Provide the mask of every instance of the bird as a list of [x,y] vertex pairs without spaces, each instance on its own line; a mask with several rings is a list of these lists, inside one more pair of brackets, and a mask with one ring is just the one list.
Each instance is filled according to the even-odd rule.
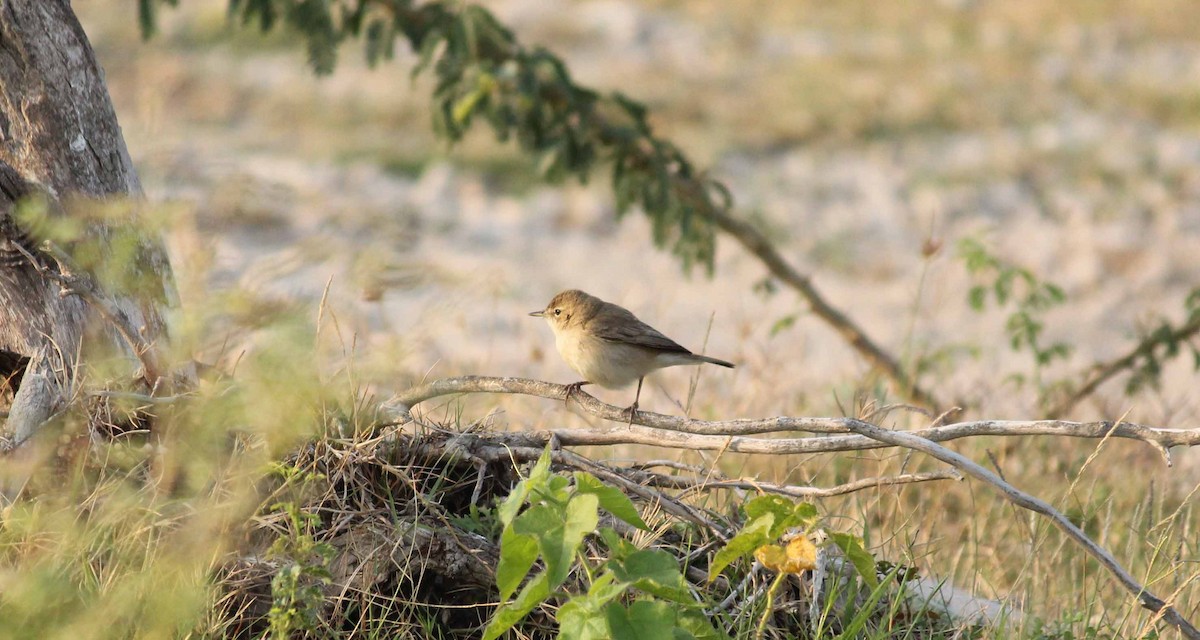
[[639,319],[629,310],[576,289],[558,292],[543,310],[531,312],[530,316],[544,318],[554,333],[557,350],[569,366],[585,379],[567,386],[567,397],[585,385],[593,383],[608,389],[625,388],[635,380],[638,384],[634,402],[629,408],[631,425],[637,410],[645,375],[662,368],[683,365],[697,365],[708,363],[729,368],[736,367],[733,363],[692,352]]

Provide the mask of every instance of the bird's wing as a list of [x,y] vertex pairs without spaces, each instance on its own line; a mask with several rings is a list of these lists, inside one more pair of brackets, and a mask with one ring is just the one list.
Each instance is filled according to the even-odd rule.
[[605,340],[645,347],[662,351],[689,354],[690,351],[638,319],[629,311],[616,305],[608,304],[589,323],[588,329],[598,337]]

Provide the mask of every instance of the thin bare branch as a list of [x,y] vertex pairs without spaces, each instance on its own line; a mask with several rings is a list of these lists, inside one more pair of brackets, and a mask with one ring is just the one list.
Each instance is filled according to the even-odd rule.
[[[705,421],[639,411],[632,422],[636,427],[605,432],[593,430],[556,430],[554,434],[563,446],[637,444],[699,450],[727,450],[732,452],[782,455],[864,450],[889,446],[877,440],[856,433],[858,425],[876,426],[853,418],[782,417],[720,421]],[[1200,429],[1170,429],[1113,421],[1076,422],[1052,420],[1026,421],[982,420],[937,426],[911,431],[912,435],[937,443],[966,437],[987,436],[1013,437],[1046,436],[1085,438],[1112,437],[1144,441],[1164,453],[1174,446],[1200,446]],[[403,417],[411,407],[433,398],[466,393],[499,393],[522,394],[560,400],[566,399],[567,386],[520,378],[466,376],[437,380],[401,393],[389,400],[386,407]],[[583,392],[573,392],[568,404],[588,414],[622,424],[628,423],[627,409],[605,403]],[[754,438],[745,436],[784,432],[806,432],[828,435],[802,438]]]
[[[1058,417],[1066,414],[1097,390],[1099,386],[1121,372],[1135,367],[1140,360],[1150,355],[1158,345],[1163,344],[1164,339],[1154,335],[1146,337],[1124,355],[1104,363],[1098,363],[1089,370],[1081,387],[1049,409],[1046,414],[1051,417]],[[1200,333],[1200,314],[1171,333],[1167,338],[1170,342],[1177,343],[1190,339]]]
[[802,499],[823,498],[843,495],[859,491],[887,486],[943,480],[962,480],[961,475],[952,469],[943,471],[861,479],[857,481],[831,487],[818,487],[794,485],[784,485],[746,480],[706,480],[701,478],[680,476],[647,472],[629,472],[632,479],[660,488],[680,489],[689,492],[707,491],[714,489],[734,489],[776,494]]

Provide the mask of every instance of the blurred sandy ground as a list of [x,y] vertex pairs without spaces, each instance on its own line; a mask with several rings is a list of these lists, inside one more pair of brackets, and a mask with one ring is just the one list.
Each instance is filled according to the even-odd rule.
[[[528,44],[544,44],[564,56],[580,82],[647,101],[658,126],[731,186],[740,212],[761,218],[789,259],[884,346],[905,357],[943,349],[951,359],[922,380],[942,397],[969,404],[976,416],[1024,418],[1033,410],[1033,392],[1005,382],[1007,373],[1030,371],[1030,356],[1009,351],[1001,313],[974,314],[965,303],[969,280],[953,246],[969,235],[1066,289],[1070,303],[1048,317],[1047,338],[1077,345],[1070,362],[1045,373],[1050,379],[1128,350],[1135,330],[1161,313],[1179,321],[1184,295],[1200,282],[1200,6],[1187,2],[942,2],[907,8],[873,3],[672,2],[507,0],[487,3]],[[76,0],[75,5],[100,55],[128,142],[151,200],[184,204],[189,216],[172,238],[187,304],[202,304],[208,291],[246,291],[271,304],[295,304],[313,316],[327,282],[342,344],[353,349],[357,377],[384,392],[427,378],[469,374],[526,376],[568,383],[577,379],[558,358],[547,326],[526,316],[562,288],[577,287],[621,304],[685,345],[741,364],[735,371],[703,370],[691,413],[708,417],[838,413],[865,384],[863,362],[786,290],[770,296],[755,289],[766,272],[735,243],[722,238],[714,278],[684,274],[669,255],[652,248],[648,226],[636,212],[618,224],[602,175],[590,186],[541,186],[530,163],[482,132],[452,150],[430,138],[427,79],[410,80],[412,56],[367,71],[356,46],[345,47],[335,76],[314,79],[294,38],[228,29],[222,0],[191,0],[164,15],[162,34],[140,43],[130,2]],[[1078,411],[1078,418],[1111,417],[1189,428],[1199,423],[1198,376],[1185,361],[1169,368],[1165,389],[1123,399],[1118,382]],[[558,403],[526,398],[485,398],[471,406],[503,408],[498,424],[526,428],[582,424]],[[674,413],[686,398],[690,369],[660,373],[649,380],[641,407]],[[930,237],[945,244],[941,253],[926,261],[920,249]],[[632,400],[632,389],[598,395],[621,406]],[[794,313],[795,325],[773,334],[772,327]]]

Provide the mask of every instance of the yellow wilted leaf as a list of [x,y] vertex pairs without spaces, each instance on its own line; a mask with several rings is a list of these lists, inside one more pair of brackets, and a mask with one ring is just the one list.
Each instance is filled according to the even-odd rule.
[[794,538],[787,545],[786,552],[788,562],[785,568],[786,572],[793,573],[815,569],[817,548],[805,534]]
[[770,544],[772,545],[764,545],[755,550],[754,555],[756,559],[765,567],[773,571],[780,572],[787,561],[786,553],[783,548],[778,545]]
[[755,558],[765,567],[773,571],[787,573],[799,573],[803,571],[812,570],[816,568],[816,547],[805,535],[799,535],[789,541],[785,548],[778,545],[763,545],[754,552]]

